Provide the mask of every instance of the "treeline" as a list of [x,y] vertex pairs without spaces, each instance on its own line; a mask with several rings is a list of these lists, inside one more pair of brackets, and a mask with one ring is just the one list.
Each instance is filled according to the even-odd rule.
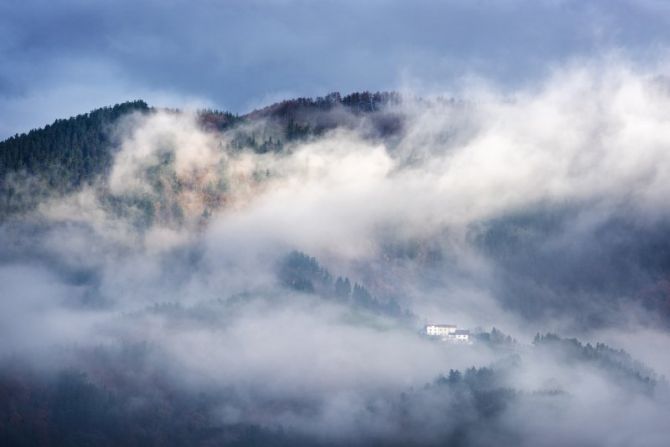
[[119,118],[132,112],[146,112],[150,108],[144,101],[138,100],[99,109],[67,119],[60,119],[41,129],[34,129],[27,133],[16,135],[0,143],[0,177],[4,177],[9,172],[22,171],[30,175],[36,175],[45,179],[50,187],[61,188],[67,185],[77,186],[91,179],[111,165],[112,157],[110,150],[110,128]]
[[[145,113],[154,109],[141,100],[137,100],[99,109],[67,119],[60,119],[40,129],[35,129],[0,142],[0,218],[32,209],[41,200],[55,194],[64,194],[75,190],[99,176],[108,173],[113,161],[113,128],[121,117],[133,112]],[[288,100],[242,116],[223,111],[201,110],[198,114],[199,123],[206,131],[229,132],[232,149],[254,151],[258,153],[281,152],[287,143],[318,136],[326,131],[340,127],[357,128],[361,122],[360,114],[369,114],[374,135],[388,135],[397,132],[401,126],[399,117],[393,114],[381,113],[385,105],[399,103],[400,95],[389,92],[360,92],[342,97],[338,92],[323,97]]]
[[353,112],[370,112],[377,111],[386,106],[392,104],[399,104],[401,100],[400,94],[396,92],[365,92],[355,92],[343,97],[339,92],[334,92],[322,97],[310,98],[303,97],[289,100],[285,100],[267,107],[254,111],[246,116],[251,118],[272,116],[279,117],[288,117],[295,114],[296,112],[308,109],[313,109],[327,111],[331,110],[337,106],[342,106]]
[[[229,386],[219,389],[207,389],[192,385],[183,387],[154,365],[157,353],[147,344],[124,347],[117,351],[99,348],[81,355],[87,372],[70,368],[53,374],[38,373],[18,362],[4,360],[0,370],[0,445],[15,446],[51,445],[64,446],[226,445],[235,446],[369,445],[390,446],[423,445],[489,445],[494,441],[513,446],[518,427],[505,423],[505,411],[519,404],[526,406],[566,397],[565,392],[559,389],[527,391],[509,387],[519,362],[508,362],[508,366],[454,369],[423,386],[406,388],[370,396],[356,414],[363,426],[387,426],[395,429],[382,433],[362,431],[344,439],[301,434],[277,424],[260,426],[241,419],[231,422],[223,421],[221,408],[239,409],[241,415],[271,411],[276,418],[293,413],[301,418],[321,418],[321,408],[312,398],[280,397],[254,399],[247,393]],[[627,354],[600,344],[593,346],[551,334],[536,336],[535,349],[551,349],[551,355],[564,354],[564,360],[582,365],[592,365],[606,372],[630,371],[620,376],[626,387],[648,376],[632,374],[628,364],[633,362]],[[324,275],[324,270],[314,269],[314,273]]]
[[[121,117],[132,112],[146,112],[152,109],[143,100],[136,100],[102,108],[66,119],[59,119],[43,128],[34,129],[29,132],[15,135],[0,143],[0,179],[10,172],[21,172],[46,178],[52,188],[67,184],[78,185],[89,180],[110,166],[112,155],[110,151],[110,127]],[[283,138],[289,141],[305,137],[319,130],[303,122],[306,116],[318,110],[327,111],[338,105],[357,113],[375,112],[385,105],[401,101],[399,94],[392,92],[357,92],[343,97],[338,93],[332,93],[324,97],[287,100],[243,116],[239,116],[226,111],[202,110],[197,115],[202,126],[209,129],[225,130],[236,124],[262,118],[270,117],[284,121]],[[275,150],[280,140],[276,140],[263,148],[264,140],[254,143],[261,150]],[[335,119],[330,125],[336,128],[339,123]]]
[[411,318],[414,316],[407,310],[402,308],[395,299],[382,300],[374,296],[362,285],[352,281],[348,278],[340,276],[334,278],[329,271],[320,265],[316,259],[298,251],[293,251],[281,260],[278,270],[278,276],[283,285],[294,290],[317,295],[321,297],[369,311],[378,314],[399,318]]
[[41,377],[28,371],[5,371],[0,372],[0,445],[16,447],[26,446],[60,446],[65,447],[96,446],[183,446],[206,445],[248,446],[275,445],[279,446],[314,445],[314,440],[308,442],[299,434],[243,423],[224,424],[217,417],[216,408],[225,403],[225,398],[218,394],[186,393],[165,383],[141,386],[140,382],[127,386],[104,386],[96,383],[85,373],[75,370],[64,370],[52,377]]
[[446,387],[456,399],[457,405],[462,411],[466,410],[471,414],[476,414],[475,421],[481,422],[486,421],[498,416],[516,399],[520,396],[519,392],[505,385],[502,378],[503,374],[495,369],[486,367],[479,368],[471,367],[462,371],[451,369],[447,376],[441,376],[427,388],[437,389]]
[[243,131],[234,139],[234,144],[241,147],[245,145],[259,152],[280,151],[287,143],[321,135],[328,131],[338,128],[360,128],[363,118],[368,120],[370,136],[380,137],[394,135],[401,131],[403,119],[399,114],[391,110],[388,106],[399,105],[402,97],[396,92],[365,92],[354,92],[344,97],[338,92],[315,98],[299,98],[283,101],[255,111],[241,117],[241,122],[245,123],[265,121],[265,135],[260,135],[255,131],[250,134]]
[[475,333],[474,335],[477,341],[481,343],[484,343],[494,348],[499,348],[503,347],[508,348],[512,348],[516,347],[517,343],[516,339],[498,329],[494,327],[490,332],[486,332],[480,331]]
[[659,379],[653,371],[638,361],[634,360],[628,353],[621,349],[614,349],[602,343],[597,342],[595,346],[589,343],[584,344],[575,338],[566,339],[551,333],[542,335],[538,333],[535,337],[533,343],[537,349],[551,349],[554,353],[558,353],[566,362],[570,362],[591,365],[605,371],[613,377],[623,382],[636,384],[641,391],[652,392]]
[[[234,390],[224,391],[197,389],[184,390],[162,377],[134,376],[137,372],[124,373],[120,365],[109,365],[113,371],[105,370],[106,378],[90,375],[75,369],[62,370],[50,376],[35,373],[28,368],[5,367],[0,370],[0,445],[7,446],[180,446],[206,445],[253,446],[271,445],[275,446],[402,445],[470,445],[473,435],[482,431],[497,432],[496,420],[517,396],[517,392],[498,385],[495,371],[488,368],[470,368],[463,372],[452,370],[447,377],[441,377],[422,388],[406,390],[372,399],[359,416],[365,419],[398,427],[398,436],[378,435],[364,432],[340,439],[305,435],[278,425],[255,425],[246,421],[225,422],[221,416],[220,408],[254,405],[265,406],[269,403],[263,400],[253,403],[246,398],[240,401]],[[302,417],[321,417],[310,400],[291,399],[286,402],[276,399],[273,403],[279,412],[294,411]]]
[[133,112],[145,113],[151,109],[144,101],[138,100],[99,109],[67,119],[60,119],[41,129],[34,129],[27,133],[16,135],[0,143],[0,219],[9,215],[29,210],[45,197],[70,192],[109,170],[113,161],[112,146],[112,128],[121,117]]
[[198,112],[198,121],[205,129],[221,131],[225,130],[229,128],[242,120],[243,119],[239,116],[230,112],[210,109],[203,109]]

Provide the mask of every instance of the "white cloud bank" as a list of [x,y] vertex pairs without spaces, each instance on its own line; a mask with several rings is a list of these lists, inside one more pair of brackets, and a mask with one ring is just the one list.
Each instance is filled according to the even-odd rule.
[[[329,435],[358,425],[348,414],[366,404],[361,398],[405,387],[418,387],[450,369],[490,363],[498,357],[484,348],[443,349],[382,318],[361,321],[341,307],[277,289],[274,269],[277,258],[293,248],[305,251],[358,280],[387,269],[388,281],[408,294],[405,303],[424,317],[447,318],[457,315],[468,324],[499,324],[525,336],[537,326],[523,328],[520,317],[500,306],[490,276],[496,265],[472,245],[471,230],[486,221],[537,207],[579,207],[585,211],[564,234],[566,245],[590,220],[603,221],[620,213],[634,213],[641,220],[667,219],[670,164],[670,89],[664,78],[623,65],[562,69],[536,89],[504,94],[483,88],[467,92],[468,102],[408,101],[399,107],[407,122],[400,140],[369,139],[352,130],[337,130],[316,139],[288,144],[284,153],[257,154],[232,148],[231,135],[201,130],[194,115],[163,112],[131,117],[119,128],[120,142],[109,178],[71,196],[41,204],[42,227],[35,232],[7,229],[4,238],[16,233],[24,247],[13,245],[17,259],[4,259],[2,289],[3,353],[57,344],[97,344],[150,341],[165,355],[168,370],[190,386],[203,382],[270,396],[312,398],[323,402],[325,416],[312,419],[290,414],[277,416],[286,425],[310,431],[310,423]],[[533,358],[524,370],[529,381],[512,383],[529,391],[553,377],[577,397],[562,407],[547,410],[559,428],[593,423],[593,432],[571,434],[574,443],[589,442],[605,430],[598,414],[631,396],[591,371],[550,368]],[[461,281],[432,287],[421,283],[424,263],[414,259],[397,265],[385,250],[388,244],[409,242],[434,244],[452,262],[437,274]],[[650,415],[650,430],[667,433],[656,416],[668,413],[666,403],[645,398],[635,404],[641,414]],[[614,411],[608,424],[622,437],[605,438],[617,443],[636,433],[623,411]],[[251,409],[223,410],[229,418],[263,419]],[[176,315],[145,310],[154,303],[177,303]],[[527,425],[530,440],[547,429],[544,418]],[[572,411],[584,404],[589,410],[580,421],[573,420]],[[152,207],[153,217],[138,226],[144,207]],[[392,431],[378,420],[370,420],[375,431]],[[522,408],[509,419],[522,421],[527,415]],[[122,214],[110,204],[109,196],[122,203]],[[38,269],[24,267],[24,263],[43,265]]]

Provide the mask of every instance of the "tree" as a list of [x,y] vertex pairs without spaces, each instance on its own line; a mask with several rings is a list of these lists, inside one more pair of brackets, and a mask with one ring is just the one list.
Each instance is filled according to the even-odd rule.
[[348,301],[351,295],[351,285],[349,279],[347,278],[338,277],[335,283],[335,296],[339,299],[344,301]]

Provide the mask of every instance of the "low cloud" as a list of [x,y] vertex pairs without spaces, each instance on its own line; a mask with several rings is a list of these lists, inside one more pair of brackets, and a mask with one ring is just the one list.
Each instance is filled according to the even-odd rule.
[[[619,62],[603,66],[560,68],[540,86],[511,93],[483,87],[467,92],[468,102],[450,101],[435,97],[389,105],[405,121],[402,132],[389,138],[372,134],[362,125],[285,143],[283,150],[260,153],[237,143],[236,132],[277,132],[270,119],[219,132],[202,128],[196,114],[162,111],[127,117],[115,130],[114,162],[109,173],[68,196],[48,198],[31,214],[2,224],[0,351],[10,362],[41,359],[39,368],[73,366],[86,370],[96,385],[123,388],[128,381],[155,397],[163,391],[158,384],[188,395],[225,396],[207,408],[207,417],[223,425],[244,423],[268,429],[282,428],[323,441],[373,440],[430,443],[446,440],[483,446],[500,434],[523,445],[562,443],[615,445],[642,439],[649,445],[663,445],[668,408],[666,382],[601,347],[597,354],[611,360],[605,365],[563,351],[593,352],[569,343],[545,349],[529,344],[535,332],[557,331],[595,341],[597,336],[650,360],[649,346],[659,346],[667,337],[667,317],[657,305],[667,298],[649,293],[668,272],[665,256],[656,254],[669,218],[666,210],[670,99],[664,78]],[[375,314],[331,299],[286,288],[277,276],[277,263],[293,249],[315,256],[334,276],[348,276],[381,298],[394,298],[416,315],[415,322]],[[518,343],[494,347],[484,342],[470,346],[440,344],[419,336],[421,323],[438,320],[472,328],[497,326],[519,339]],[[651,365],[666,373],[667,358]],[[64,354],[42,356],[50,348]]]

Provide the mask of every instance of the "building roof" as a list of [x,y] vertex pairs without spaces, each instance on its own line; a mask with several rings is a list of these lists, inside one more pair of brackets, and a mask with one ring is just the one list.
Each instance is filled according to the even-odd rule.
[[456,328],[456,325],[450,324],[427,324],[426,327],[441,327]]
[[468,330],[457,330],[453,333],[456,335],[470,335],[470,331]]

